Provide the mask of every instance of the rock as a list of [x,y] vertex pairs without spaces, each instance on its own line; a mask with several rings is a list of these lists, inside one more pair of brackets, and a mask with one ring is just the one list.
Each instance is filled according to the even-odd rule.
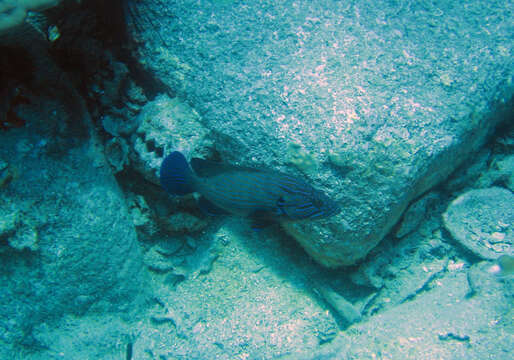
[[504,179],[506,185],[510,190],[514,192],[514,155],[509,155],[503,159],[498,161],[497,166],[496,164],[500,178]]
[[127,348],[137,336],[137,331],[128,323],[115,314],[92,314],[84,317],[79,317],[71,315],[64,316],[57,324],[45,323],[38,324],[35,328],[36,339],[42,348],[51,349],[46,352],[34,352],[26,358],[31,359],[48,359],[55,356],[49,353],[55,354],[59,357],[65,359],[129,359]]
[[19,213],[14,207],[11,202],[7,201],[3,201],[0,205],[0,238],[4,239],[7,238],[15,233],[18,221],[19,221]]
[[207,139],[208,131],[200,122],[199,114],[184,102],[177,98],[171,99],[166,95],[159,95],[154,101],[150,102],[143,107],[137,119],[138,127],[131,140],[133,166],[148,180],[159,185],[159,174],[160,165],[164,157],[175,150],[185,151],[189,155],[204,156],[209,154],[210,141]]
[[352,303],[347,300],[341,295],[328,286],[320,286],[316,288],[319,293],[323,299],[327,302],[336,313],[338,317],[344,321],[346,325],[350,325],[357,322],[361,320],[361,315],[360,310],[355,307]]
[[361,264],[355,272],[351,274],[351,278],[352,282],[358,285],[379,289],[384,286],[385,279],[386,275],[392,276],[389,271],[389,266],[390,261],[387,256],[382,256],[378,257],[374,257],[372,261]]
[[4,184],[6,184],[11,180],[12,180],[13,175],[11,170],[7,162],[1,159],[0,160],[0,187],[1,189]]
[[481,185],[487,182],[485,181],[478,181],[476,180],[485,177],[483,176],[488,174],[488,165],[491,161],[491,151],[487,148],[482,148],[469,162],[471,163],[464,163],[443,185],[445,189],[448,193],[455,193],[470,189],[471,188],[483,188],[492,186],[492,182],[489,182],[483,186]]
[[37,222],[31,217],[29,213],[19,210],[17,206],[7,199],[0,198],[0,254],[8,249],[4,246],[7,245],[13,249],[19,250],[20,251],[26,249],[33,251],[38,250],[38,233],[36,228]]
[[157,252],[167,257],[169,257],[177,253],[184,245],[184,243],[182,239],[178,238],[170,238],[157,244],[156,243],[155,249]]
[[[127,305],[141,290],[140,283],[141,255],[137,242],[136,234],[123,197],[105,162],[103,168],[97,168],[83,147],[72,149],[58,158],[45,156],[33,157],[10,152],[10,157],[20,165],[20,178],[10,183],[1,197],[10,196],[11,202],[20,210],[20,214],[29,214],[33,220],[22,220],[9,240],[9,245],[17,250],[28,249],[37,251],[29,255],[24,252],[12,253],[2,258],[2,270],[0,274],[1,293],[0,298],[5,307],[0,313],[0,322],[3,326],[9,322],[13,328],[24,329],[19,333],[12,331],[0,338],[0,342],[19,344],[25,336],[30,338],[32,325],[69,313],[80,315],[95,305],[100,312],[107,309],[116,311]],[[0,153],[5,154],[20,137],[28,136],[23,131],[16,135],[11,133],[1,139]],[[35,202],[27,202],[22,199],[33,199]]]
[[133,133],[137,127],[136,117],[130,117],[123,114],[117,114],[111,113],[105,115],[101,117],[102,126],[106,132],[115,137],[120,136],[125,136]]
[[429,193],[409,206],[405,212],[398,228],[395,234],[396,237],[400,238],[410,233],[415,230],[424,219],[427,209],[431,204],[435,203],[438,199],[437,194],[433,193]]
[[[393,248],[386,250],[368,261],[360,265],[356,272],[351,275],[351,280],[358,285],[377,288],[378,293],[364,305],[367,309],[363,312],[367,315],[376,313],[421,296],[435,286],[439,278],[443,276],[448,269],[448,258],[440,258],[422,259],[424,252],[422,248],[428,245],[421,238],[416,237],[412,239],[406,239],[401,241],[410,240],[410,244],[401,243]],[[377,254],[377,250],[384,249],[384,244],[380,244],[372,253]]]
[[34,251],[38,249],[38,233],[36,229],[32,226],[24,224],[16,231],[16,234],[8,240],[11,247],[18,250],[28,249]]
[[118,137],[114,137],[105,143],[105,152],[106,158],[115,173],[120,172],[128,163],[128,146],[126,142],[123,138]]
[[152,247],[148,250],[144,256],[144,262],[147,267],[152,271],[159,273],[165,273],[171,271],[173,268],[173,262],[160,252],[156,247],[157,245]]
[[154,212],[150,207],[146,201],[144,196],[131,193],[127,194],[127,201],[130,214],[134,225],[138,231],[148,237],[152,237],[158,232],[159,228],[155,220],[155,216]]
[[335,321],[321,321],[314,325],[312,331],[317,335],[320,345],[331,342],[337,336],[338,330],[337,326]]
[[478,182],[479,187],[490,187],[496,185],[501,185],[506,187],[512,191],[514,191],[514,155],[506,155],[504,156],[499,156],[493,157],[490,161],[491,167],[490,165],[489,171],[483,173]]
[[189,213],[183,212],[178,212],[162,220],[162,225],[166,231],[179,234],[188,233],[194,233],[202,230],[208,225],[207,221]]
[[443,215],[444,224],[457,242],[476,255],[485,259],[495,259],[503,254],[514,255],[514,229],[512,225],[514,221],[514,195],[507,189],[496,187],[486,189],[472,190],[461,195],[450,204],[447,210]]
[[172,288],[174,288],[180,283],[186,280],[186,275],[188,275],[186,271],[184,271],[181,269],[176,270],[174,269],[166,275],[166,277],[164,283],[168,285]]
[[503,292],[504,286],[500,281],[500,277],[490,271],[491,266],[490,262],[483,261],[474,265],[468,269],[467,276],[468,284],[470,291],[467,297],[482,296],[493,297]]
[[[293,224],[288,230],[319,263],[332,267],[353,264],[367,255],[395,225],[410,202],[446,178],[470,154],[480,148],[502,118],[491,115],[511,99],[514,90],[511,30],[503,15],[514,12],[512,3],[499,0],[484,2],[469,0],[451,5],[445,2],[372,4],[361,0],[350,3],[334,1],[263,1],[246,3],[228,2],[144,0],[130,3],[129,33],[141,44],[135,55],[142,65],[189,103],[199,114],[206,129],[211,131],[213,145],[223,161],[245,165],[257,164],[294,173],[299,167],[312,183],[340,201],[343,208],[340,215],[316,224]],[[158,159],[143,160],[149,165]],[[157,148],[165,145],[154,140]]]
[[143,91],[142,88],[136,85],[133,80],[130,79],[128,82],[128,85],[125,91],[125,95],[130,103],[131,103],[143,106],[148,100]]
[[512,313],[511,296],[495,276],[487,273],[482,263],[471,267],[471,272],[480,272],[479,281],[485,280],[485,287],[495,290],[477,291],[476,295],[470,298],[468,282],[465,267],[448,272],[438,279],[434,287],[423,294],[374,316],[372,320],[356,324],[327,344],[311,352],[296,353],[284,358],[293,360],[336,359],[372,359],[376,358],[399,359],[462,359],[503,358],[512,350]]
[[[444,211],[442,206],[433,204],[422,211],[424,219],[415,230],[399,239],[390,234],[378,245],[350,276],[351,281],[355,284],[369,288],[375,288],[376,292],[363,305],[363,316],[368,316],[379,313],[385,310],[424,295],[433,288],[448,271],[459,270],[465,265],[461,261],[457,264],[452,261],[455,256],[454,251],[447,242],[443,241],[441,213]],[[431,197],[430,193],[427,197]]]
[[2,358],[15,358],[19,353],[54,346],[37,340],[37,331],[33,329],[43,323],[56,324],[62,316],[73,315],[77,317],[91,310],[98,314],[108,312],[119,317],[120,313],[136,307],[137,301],[145,292],[142,280],[142,258],[134,226],[128,212],[124,197],[106,161],[84,102],[67,78],[47,56],[48,52],[38,33],[30,37],[27,32],[26,44],[19,39],[18,46],[25,46],[29,56],[35,57],[33,72],[34,82],[22,84],[34,90],[29,103],[17,105],[17,111],[26,121],[26,126],[0,132],[0,159],[9,159],[9,168],[15,164],[17,175],[3,185],[0,195],[0,243],[2,248],[0,274],[0,345]]

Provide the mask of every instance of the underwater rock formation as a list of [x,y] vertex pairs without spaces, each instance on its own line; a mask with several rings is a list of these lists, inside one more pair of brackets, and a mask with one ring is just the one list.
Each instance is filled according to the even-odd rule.
[[483,189],[471,190],[461,195],[452,202],[443,216],[445,226],[450,232],[455,240],[474,254],[484,259],[493,260],[504,254],[514,255],[514,231],[513,227],[514,221],[514,196],[510,190],[497,187]]
[[[22,84],[31,101],[17,106],[15,111],[26,120],[25,126],[0,131],[0,162],[3,172],[10,174],[6,180],[0,183],[0,288],[0,302],[2,306],[0,313],[0,358],[11,358],[21,349],[50,348],[52,343],[42,343],[34,329],[68,314],[81,315],[92,309],[100,313],[104,311],[126,311],[131,301],[142,293],[140,285],[142,257],[137,241],[136,232],[126,206],[125,198],[117,184],[106,161],[84,102],[65,74],[60,71],[48,56],[45,43],[38,34],[31,36],[27,31],[26,43],[16,43],[28,50],[27,54],[34,59],[35,66],[33,82]],[[45,87],[46,93],[36,91]]]
[[156,184],[160,184],[159,179],[159,170],[164,157],[173,151],[179,149],[187,152],[188,156],[194,155],[202,157],[209,154],[211,143],[208,138],[209,131],[201,124],[198,113],[185,103],[177,98],[170,99],[167,95],[161,94],[153,101],[147,103],[142,109],[136,120],[137,128],[130,139],[132,151],[130,155],[134,168],[140,172],[146,179]]
[[[346,359],[370,359],[377,358],[400,359],[431,359],[502,358],[512,350],[512,327],[510,298],[513,292],[496,277],[487,271],[489,264],[481,261],[468,269],[464,267],[448,270],[446,275],[437,281],[437,285],[423,296],[415,297],[374,317],[372,321],[360,323],[352,328],[352,336],[339,336],[329,344],[312,352],[296,353],[283,358],[291,360]],[[476,287],[474,295],[470,296],[470,289]]]
[[493,114],[512,98],[514,66],[512,54],[511,27],[504,15],[513,12],[512,3],[496,0],[485,3],[469,0],[456,4],[439,1],[427,3],[395,3],[384,7],[366,2],[313,1],[305,2],[284,1],[232,2],[142,0],[130,3],[131,22],[128,29],[140,46],[136,55],[143,66],[190,103],[199,113],[205,126],[213,131],[214,147],[224,160],[246,164],[258,162],[272,168],[285,169],[297,156],[291,155],[291,148],[310,155],[308,176],[313,184],[339,199],[344,207],[340,215],[315,224],[305,223],[288,224],[288,230],[319,263],[331,267],[353,264],[377,245],[399,219],[411,201],[447,177],[470,154],[481,146],[501,119]]
[[19,0],[15,1],[9,0],[0,0],[0,34],[16,28],[23,23],[29,11],[41,11],[59,4],[61,0]]

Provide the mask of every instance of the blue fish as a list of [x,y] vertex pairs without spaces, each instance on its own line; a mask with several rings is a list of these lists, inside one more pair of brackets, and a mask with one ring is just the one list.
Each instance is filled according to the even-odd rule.
[[228,214],[254,219],[255,227],[263,227],[274,221],[289,221],[326,218],[341,212],[338,204],[323,193],[297,177],[274,171],[266,171],[254,168],[230,165],[193,158],[189,165],[183,154],[179,152],[173,152],[163,160],[160,170],[160,181],[163,188],[169,193],[175,195],[184,195],[194,192],[201,194],[199,205],[201,209],[211,215]]

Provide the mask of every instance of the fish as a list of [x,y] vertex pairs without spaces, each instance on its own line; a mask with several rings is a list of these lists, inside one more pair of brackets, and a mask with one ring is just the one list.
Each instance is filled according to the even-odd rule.
[[275,222],[307,220],[326,218],[338,214],[341,210],[339,204],[321,191],[313,187],[301,178],[276,171],[264,170],[257,168],[232,165],[196,158],[192,158],[189,164],[181,152],[175,151],[165,157],[160,168],[160,183],[164,190],[173,195],[184,195],[196,192],[201,195],[198,204],[201,210],[210,215],[219,215],[226,214],[249,218],[254,220],[253,228],[262,228]]

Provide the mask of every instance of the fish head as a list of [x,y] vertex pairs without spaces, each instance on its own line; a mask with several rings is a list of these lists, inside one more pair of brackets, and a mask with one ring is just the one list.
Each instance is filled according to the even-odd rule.
[[328,196],[323,192],[309,186],[296,191],[288,188],[277,201],[277,206],[281,213],[284,217],[291,220],[314,219],[326,218],[337,214],[341,211],[339,204]]

